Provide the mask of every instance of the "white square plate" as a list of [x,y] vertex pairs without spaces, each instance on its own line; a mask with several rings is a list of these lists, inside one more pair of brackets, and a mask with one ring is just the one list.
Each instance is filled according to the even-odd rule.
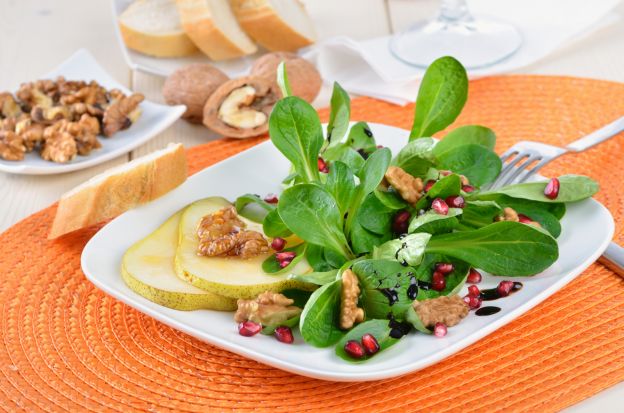
[[209,63],[215,66],[224,72],[231,78],[235,78],[247,75],[254,60],[267,52],[262,49],[252,55],[224,61],[213,61],[205,55],[198,51],[195,55],[181,57],[167,58],[155,57],[143,54],[128,48],[123,41],[119,27],[118,16],[135,0],[112,0],[113,14],[116,37],[125,59],[130,68],[158,76],[164,77],[168,76],[177,69],[193,63]]
[[[439,338],[422,334],[409,334],[388,350],[361,364],[352,364],[336,357],[333,347],[318,349],[304,343],[300,336],[295,336],[295,345],[284,345],[270,336],[243,337],[238,334],[232,313],[203,310],[187,312],[173,310],[157,305],[134,293],[123,282],[120,275],[120,259],[127,248],[153,231],[171,215],[193,201],[218,194],[232,200],[244,193],[279,193],[279,183],[288,172],[289,164],[269,141],[259,145],[197,173],[172,192],[149,204],[125,213],[101,229],[87,244],[82,255],[82,267],[88,279],[105,292],[133,307],[173,327],[207,342],[266,364],[292,372],[316,378],[340,381],[363,381],[387,378],[415,371],[435,363],[457,352],[506,324],[535,306],[576,277],[600,256],[612,238],[614,225],[611,215],[601,204],[592,199],[570,205],[562,222],[563,229],[559,238],[560,256],[556,263],[546,271],[533,277],[512,278],[525,284],[518,293],[496,302],[503,310],[487,318],[475,316],[473,312],[462,323],[450,329],[447,337]],[[407,140],[408,131],[384,125],[370,124],[379,143],[392,149],[395,155]],[[500,279],[485,275],[480,287],[487,288],[496,286]]]
[[[23,161],[8,161],[0,159],[0,171],[18,174],[40,175],[47,174],[55,174],[73,171],[93,166],[129,152],[152,138],[175,122],[186,110],[185,106],[170,106],[158,104],[148,101],[143,101],[140,105],[142,113],[138,120],[129,128],[116,134],[110,138],[98,137],[102,145],[100,149],[92,151],[89,156],[76,156],[72,161],[62,164],[43,160],[37,152],[28,153]],[[107,89],[117,88],[128,94],[132,92],[109,76],[86,49],[80,49],[53,71],[41,77],[41,79],[54,79],[59,76],[63,76],[69,80],[80,80],[89,81],[94,80]]]

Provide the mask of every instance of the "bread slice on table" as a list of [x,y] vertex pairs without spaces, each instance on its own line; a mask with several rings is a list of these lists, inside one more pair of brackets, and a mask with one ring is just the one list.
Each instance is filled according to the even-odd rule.
[[125,44],[129,48],[148,55],[159,57],[176,57],[189,55],[197,52],[197,48],[182,28],[179,15],[174,0],[135,0],[119,17],[120,31]]
[[55,218],[48,238],[53,239],[70,232],[108,220],[132,208],[153,200],[165,194],[178,186],[187,179],[187,163],[185,151],[182,144],[169,144],[166,148],[159,150],[130,162],[110,169],[92,178],[63,195],[60,199]]
[[177,0],[177,5],[183,28],[199,49],[213,60],[223,60],[241,57],[256,52],[257,47],[242,29],[233,13],[228,0]]
[[314,43],[316,39],[314,26],[302,3],[298,0],[231,0],[235,15],[243,29],[260,45],[271,51],[293,51]]

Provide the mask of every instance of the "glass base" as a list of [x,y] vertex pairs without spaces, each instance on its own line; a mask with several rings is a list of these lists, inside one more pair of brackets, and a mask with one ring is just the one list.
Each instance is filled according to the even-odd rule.
[[394,35],[390,41],[390,50],[398,59],[408,64],[418,67],[425,68],[438,58],[444,56],[453,56],[458,60],[468,69],[488,67],[505,59],[514,54],[520,47],[522,43],[522,37],[520,33],[513,25],[487,20],[473,20],[447,21],[441,19],[417,25],[406,32]]

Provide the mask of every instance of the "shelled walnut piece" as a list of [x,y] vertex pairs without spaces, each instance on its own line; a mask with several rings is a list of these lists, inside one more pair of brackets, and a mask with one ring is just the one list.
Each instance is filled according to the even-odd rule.
[[248,230],[244,229],[247,225],[239,219],[234,207],[227,207],[205,216],[201,220],[198,225],[197,233],[199,240],[197,254],[201,256],[213,257],[222,256],[237,257],[245,259],[268,253],[269,251],[269,244],[262,234],[256,231]]
[[364,318],[364,313],[363,309],[358,307],[357,304],[360,291],[358,278],[352,270],[348,269],[342,273],[341,305],[340,316],[340,328],[345,329],[351,329],[355,323],[363,322]]
[[386,170],[385,178],[388,182],[400,195],[404,200],[413,205],[421,198],[424,186],[422,180],[414,177],[399,167],[395,166],[391,166]]
[[108,138],[121,129],[125,129],[134,123],[140,114],[139,104],[145,98],[140,94],[126,95],[118,89],[108,90],[96,82],[72,81],[59,77],[55,80],[46,79],[22,84],[14,96],[9,93],[0,93],[0,130],[13,133],[3,133],[0,137],[0,158],[7,160],[22,160],[27,152],[38,150],[43,159],[60,163],[68,162],[78,155],[88,155],[95,149],[102,148],[97,136],[103,130]]
[[495,218],[495,221],[504,221],[519,222],[519,217],[517,213],[514,209],[510,207],[507,207],[503,209],[503,214]]
[[457,324],[469,314],[469,306],[457,295],[453,296],[442,296],[435,298],[422,301],[414,301],[412,305],[420,319],[426,327],[432,327],[439,322],[445,324],[448,328]]
[[236,302],[238,307],[234,317],[235,321],[239,323],[248,320],[256,322],[266,326],[273,326],[278,325],[300,314],[302,310],[298,307],[294,306],[294,300],[288,298],[282,294],[268,291],[262,293],[252,300],[246,300],[240,299]]

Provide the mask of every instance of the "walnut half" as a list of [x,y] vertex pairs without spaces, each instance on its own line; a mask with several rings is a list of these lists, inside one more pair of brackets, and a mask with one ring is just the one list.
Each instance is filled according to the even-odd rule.
[[240,323],[248,320],[256,322],[266,326],[276,326],[300,314],[302,310],[299,307],[293,306],[294,301],[279,293],[267,291],[262,293],[252,300],[248,300],[238,299],[237,304],[238,308],[234,317],[235,321]]
[[390,166],[386,172],[385,177],[388,182],[401,196],[404,200],[413,205],[420,199],[424,186],[422,181],[420,178],[416,178],[406,172],[402,168],[395,166]]
[[420,319],[426,327],[433,327],[438,321],[449,327],[456,325],[469,314],[469,307],[458,294],[453,296],[442,296],[435,298],[422,301],[414,301],[412,305]]
[[342,277],[341,303],[340,320],[340,328],[345,329],[351,329],[355,323],[363,322],[364,318],[364,313],[363,309],[357,306],[360,291],[358,278],[352,270],[348,269],[343,272]]

